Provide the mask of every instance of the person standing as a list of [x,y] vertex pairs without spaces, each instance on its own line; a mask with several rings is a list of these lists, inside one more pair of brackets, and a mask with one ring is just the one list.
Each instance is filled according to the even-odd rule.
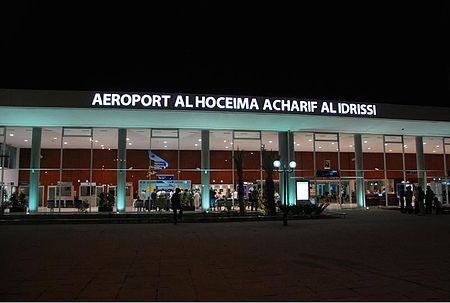
[[418,186],[416,191],[415,206],[415,213],[418,214],[422,215],[425,213],[424,209],[424,205],[425,193],[422,188],[421,186]]
[[409,215],[410,214],[413,212],[412,205],[412,201],[413,193],[411,189],[411,186],[407,186],[405,193],[406,211]]
[[[173,193],[171,199],[170,197],[174,218],[174,224],[177,224],[178,219],[178,215],[180,215],[180,220],[182,219],[181,216],[182,216],[181,207],[181,201],[180,192],[181,192],[180,188],[176,188],[175,193]],[[177,210],[180,210],[180,213],[178,214],[177,215]]]
[[425,202],[426,214],[431,214],[432,212],[432,208],[433,200],[435,196],[435,195],[430,186],[428,185],[426,190],[425,197]]
[[194,204],[195,210],[199,208],[200,208],[200,195],[198,191],[199,190],[195,190],[194,197]]
[[251,210],[255,209],[256,212],[258,209],[259,196],[259,192],[256,187],[255,185],[251,194],[252,198],[252,201]]
[[212,187],[211,187],[209,192],[209,196],[210,202],[209,200],[209,205],[211,209],[215,209],[216,196],[216,192],[214,191]]
[[400,207],[401,213],[405,213],[405,195],[404,186],[402,183],[399,189],[399,193]]

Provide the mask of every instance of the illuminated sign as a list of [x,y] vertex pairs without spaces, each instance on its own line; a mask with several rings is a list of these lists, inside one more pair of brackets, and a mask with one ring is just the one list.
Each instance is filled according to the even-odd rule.
[[116,107],[127,108],[177,109],[215,110],[234,111],[276,112],[318,114],[346,115],[357,116],[377,116],[377,108],[375,104],[356,103],[329,101],[306,100],[252,97],[218,96],[192,95],[150,94],[108,93],[95,93],[91,103],[92,107],[105,107],[112,108]]
[[309,183],[308,181],[297,181],[296,184],[296,200],[299,201],[308,201],[310,200],[310,196]]

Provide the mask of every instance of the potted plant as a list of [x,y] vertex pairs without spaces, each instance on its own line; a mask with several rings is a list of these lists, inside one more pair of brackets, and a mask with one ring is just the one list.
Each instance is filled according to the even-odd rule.
[[23,192],[14,191],[16,192],[12,193],[9,199],[8,204],[7,202],[10,212],[10,213],[15,212],[26,212],[28,205],[28,200]]
[[195,210],[194,203],[194,198],[193,194],[189,190],[185,189],[181,197],[181,201],[183,210]]
[[99,200],[98,211],[101,212],[111,212],[113,211],[113,207],[115,204],[115,200],[114,196],[110,193],[103,192],[99,194]]

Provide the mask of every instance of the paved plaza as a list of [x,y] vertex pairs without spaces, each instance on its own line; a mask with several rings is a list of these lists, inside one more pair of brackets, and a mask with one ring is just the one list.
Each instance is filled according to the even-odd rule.
[[421,216],[402,214],[392,210],[371,209],[367,210],[348,210],[346,218],[300,220],[290,221],[286,228],[280,221],[253,222],[158,224],[78,224],[0,225],[1,246],[0,251],[0,300],[6,301],[280,301],[450,301],[450,215]]

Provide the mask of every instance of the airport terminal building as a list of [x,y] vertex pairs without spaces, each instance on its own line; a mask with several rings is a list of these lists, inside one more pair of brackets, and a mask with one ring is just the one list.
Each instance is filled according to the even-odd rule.
[[[115,197],[114,211],[119,213],[136,212],[135,201],[144,195],[147,200],[153,190],[171,190],[176,187],[201,192],[201,205],[194,211],[209,211],[209,191],[211,187],[221,195],[230,196],[233,201],[238,179],[236,168],[235,155],[238,151],[244,156],[242,160],[245,195],[255,187],[263,192],[267,176],[263,162],[263,150],[272,151],[286,170],[288,162],[295,161],[296,167],[285,173],[274,171],[276,192],[290,204],[326,201],[340,207],[395,206],[399,205],[398,192],[401,185],[431,187],[440,201],[447,205],[450,166],[450,108],[344,101],[273,97],[139,92],[21,90],[1,89],[0,94],[0,183],[3,188],[2,200],[7,200],[13,192],[23,192],[29,200],[28,213],[77,212],[76,201],[87,201],[89,212],[98,212],[98,195],[104,191]],[[308,201],[300,197],[297,183],[308,184]]]

